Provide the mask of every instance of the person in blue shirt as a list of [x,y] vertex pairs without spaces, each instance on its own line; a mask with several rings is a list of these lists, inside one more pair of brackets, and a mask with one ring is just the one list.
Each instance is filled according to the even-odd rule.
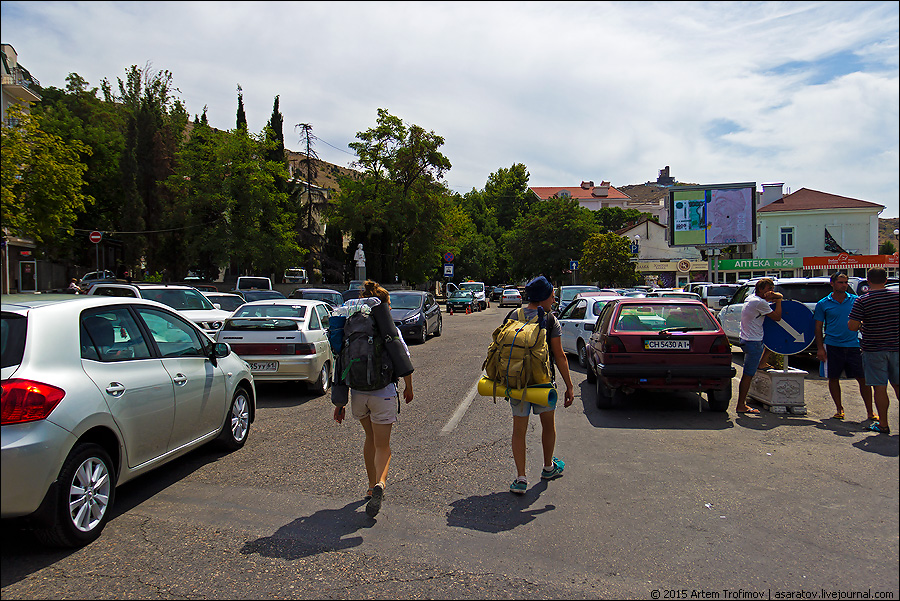
[[850,330],[848,326],[848,318],[854,302],[858,297],[848,291],[849,286],[847,274],[836,272],[830,277],[833,292],[817,302],[814,313],[815,339],[817,346],[817,359],[825,364],[825,375],[828,380],[828,388],[836,407],[836,412],[832,419],[842,420],[845,416],[843,405],[840,380],[842,373],[857,380],[860,392],[867,411],[867,420],[878,421],[879,417],[874,413],[872,388],[866,385],[859,340],[857,332]]

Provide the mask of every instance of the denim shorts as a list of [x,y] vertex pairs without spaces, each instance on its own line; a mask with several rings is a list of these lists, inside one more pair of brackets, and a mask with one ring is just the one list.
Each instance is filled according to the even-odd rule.
[[882,351],[870,352],[864,351],[862,354],[866,385],[871,386],[886,386],[889,382],[894,386],[900,385],[900,352],[896,351]]
[[744,351],[743,372],[743,376],[754,376],[757,370],[764,350],[763,340],[755,341],[740,339],[740,345]]
[[546,406],[515,399],[510,399],[513,416],[524,417],[528,417],[530,412],[536,415],[549,411],[553,411],[555,409],[555,405],[551,406]]

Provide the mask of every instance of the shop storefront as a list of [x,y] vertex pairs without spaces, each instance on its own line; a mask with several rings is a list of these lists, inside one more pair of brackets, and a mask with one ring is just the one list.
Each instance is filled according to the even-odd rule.
[[773,258],[722,260],[718,260],[718,282],[735,283],[740,280],[746,280],[759,277],[803,277],[802,272],[804,268],[803,264],[804,258]]
[[898,255],[851,255],[842,253],[838,255],[823,257],[804,257],[803,262],[803,277],[829,276],[836,271],[842,271],[851,277],[865,277],[868,269],[876,267],[885,268],[889,277],[898,277]]
[[644,277],[645,285],[664,288],[682,287],[690,282],[701,281],[707,281],[709,265],[707,261],[693,261],[686,259],[667,261],[638,261],[635,265],[636,271]]

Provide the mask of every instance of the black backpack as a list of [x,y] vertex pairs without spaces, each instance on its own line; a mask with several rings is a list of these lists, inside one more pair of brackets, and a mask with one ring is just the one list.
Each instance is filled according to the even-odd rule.
[[398,380],[394,372],[393,364],[386,349],[386,342],[391,340],[391,333],[387,334],[387,341],[384,334],[380,333],[374,318],[370,314],[359,311],[346,318],[343,330],[343,343],[340,355],[340,381],[352,389],[367,391],[379,390]]

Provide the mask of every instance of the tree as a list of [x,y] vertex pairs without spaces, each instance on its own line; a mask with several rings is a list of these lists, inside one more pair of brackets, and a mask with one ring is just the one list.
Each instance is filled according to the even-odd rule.
[[576,200],[568,198],[552,198],[533,204],[530,211],[516,220],[515,227],[503,235],[503,244],[507,254],[511,259],[510,270],[513,278],[524,280],[542,273],[554,281],[560,281],[571,260],[578,260],[587,238],[598,231],[590,210],[580,206]]
[[591,281],[596,281],[602,286],[629,286],[637,284],[640,279],[635,271],[635,264],[630,261],[631,255],[630,242],[625,238],[612,233],[598,233],[589,237],[585,244],[581,255],[580,268],[585,276]]
[[643,213],[635,209],[623,209],[619,207],[605,207],[593,212],[595,220],[601,232],[615,232],[627,225],[635,223],[645,217],[652,218],[651,213]]
[[242,95],[242,89],[239,83],[237,86],[238,96],[238,101],[236,117],[236,129],[247,129],[247,121],[245,112],[244,107]]
[[377,126],[356,134],[358,141],[349,145],[360,159],[354,165],[363,169],[363,177],[358,181],[342,181],[340,195],[334,199],[329,210],[329,223],[365,243],[367,276],[384,281],[393,281],[395,275],[411,281],[419,281],[435,276],[440,265],[441,248],[437,247],[435,233],[443,228],[443,215],[451,204],[451,195],[441,182],[443,175],[451,166],[449,160],[438,150],[444,143],[443,138],[416,125],[408,126],[384,109],[378,109]]
[[[300,162],[300,168],[292,181],[291,202],[298,212],[298,238],[300,245],[313,251],[308,255],[307,267],[311,273],[324,272],[325,255],[324,251],[325,239],[323,226],[324,214],[328,206],[328,201],[324,191],[315,185],[318,177],[317,165],[319,158],[315,149],[316,138],[311,124],[302,123],[295,126],[301,128],[301,142],[304,148],[304,155]],[[332,270],[337,266],[331,266]]]
[[93,198],[83,193],[85,166],[80,159],[82,154],[90,155],[90,148],[75,140],[67,142],[40,129],[35,118],[17,104],[11,104],[7,110],[7,115],[13,125],[2,128],[2,221],[6,229],[19,235],[33,238],[36,242],[53,241],[63,232],[69,235],[74,233],[73,225],[79,213],[84,211],[85,206],[93,202]]
[[886,240],[879,248],[879,254],[884,255],[893,255],[897,250],[892,241]]

